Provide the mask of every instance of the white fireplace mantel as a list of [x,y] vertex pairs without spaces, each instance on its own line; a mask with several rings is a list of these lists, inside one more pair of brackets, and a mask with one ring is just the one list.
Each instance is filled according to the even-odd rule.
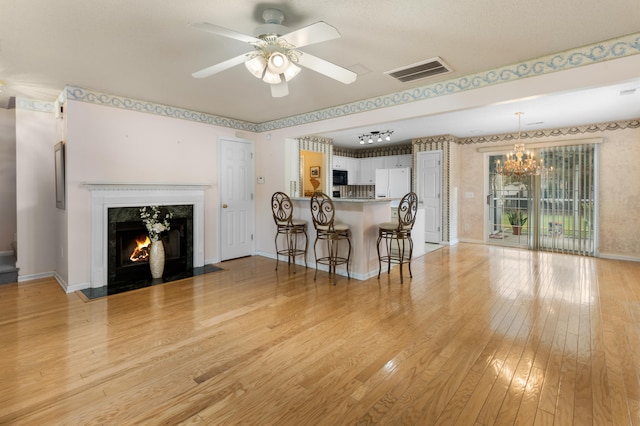
[[204,191],[210,186],[202,184],[157,184],[113,183],[85,183],[84,187],[91,191],[91,242],[91,288],[97,288],[107,285],[108,263],[107,254],[108,224],[108,208],[131,207],[153,205],[193,205],[193,267],[204,267]]

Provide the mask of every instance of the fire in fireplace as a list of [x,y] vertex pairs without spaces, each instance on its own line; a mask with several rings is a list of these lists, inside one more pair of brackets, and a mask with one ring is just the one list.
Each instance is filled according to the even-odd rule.
[[151,243],[149,236],[145,236],[144,238],[140,237],[135,239],[135,247],[129,256],[129,260],[133,262],[139,262],[148,261],[149,255],[149,247]]
[[[139,216],[140,207],[108,208],[108,285],[150,278],[150,271],[148,263],[148,248],[150,241],[145,227]],[[165,250],[165,275],[182,273],[193,269],[193,205],[181,205],[179,206],[162,206],[173,214],[170,230],[161,235]]]

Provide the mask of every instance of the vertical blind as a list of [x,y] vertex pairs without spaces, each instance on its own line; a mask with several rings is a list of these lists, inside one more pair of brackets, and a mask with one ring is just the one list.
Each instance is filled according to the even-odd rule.
[[537,234],[539,249],[565,253],[593,256],[596,252],[596,183],[596,162],[597,144],[592,144],[553,147],[541,149],[540,156],[548,167],[553,167],[552,171],[545,173],[540,180],[539,221],[540,225]]

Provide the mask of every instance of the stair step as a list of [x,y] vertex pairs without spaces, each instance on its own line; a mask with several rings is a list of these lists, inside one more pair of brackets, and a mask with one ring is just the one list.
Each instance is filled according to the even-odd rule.
[[12,270],[0,270],[0,284],[15,283],[18,281],[18,268],[12,268]]
[[7,265],[15,266],[15,258],[12,252],[4,252],[4,253],[0,253],[0,266]]
[[4,252],[0,254],[0,284],[14,283],[18,281],[18,273],[19,269],[15,265],[15,255],[11,252]]
[[0,285],[4,284],[17,283],[18,281],[18,276],[17,272],[15,272],[10,274],[8,273],[0,273]]

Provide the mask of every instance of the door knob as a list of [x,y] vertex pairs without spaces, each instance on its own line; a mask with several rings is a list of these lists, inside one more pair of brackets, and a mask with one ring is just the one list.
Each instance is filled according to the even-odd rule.
[[222,204],[223,209],[224,208],[227,208],[229,206],[226,204]]

